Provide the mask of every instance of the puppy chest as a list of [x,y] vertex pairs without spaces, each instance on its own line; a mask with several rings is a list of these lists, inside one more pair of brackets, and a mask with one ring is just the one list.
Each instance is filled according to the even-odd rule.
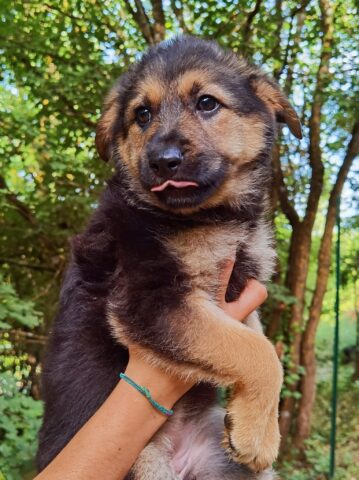
[[219,273],[223,266],[223,262],[231,258],[235,258],[236,251],[243,238],[243,233],[233,226],[225,228],[215,227],[200,227],[185,232],[181,232],[168,239],[168,247],[172,253],[176,256],[187,272],[192,280],[193,286],[205,289],[210,289],[218,285]]

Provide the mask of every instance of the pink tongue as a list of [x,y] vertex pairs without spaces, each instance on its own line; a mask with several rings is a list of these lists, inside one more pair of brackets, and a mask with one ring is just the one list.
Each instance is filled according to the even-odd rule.
[[176,188],[184,188],[189,186],[193,186],[198,187],[198,184],[194,182],[186,181],[178,181],[168,180],[161,185],[150,188],[152,189],[150,190],[154,192],[158,191],[162,191],[166,189],[170,185]]

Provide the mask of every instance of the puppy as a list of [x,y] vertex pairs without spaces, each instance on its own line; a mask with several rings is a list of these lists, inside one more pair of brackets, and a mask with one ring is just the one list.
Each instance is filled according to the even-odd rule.
[[[177,374],[199,382],[175,407],[175,413],[142,452],[127,478],[138,480],[194,479],[199,480],[272,479],[270,467],[278,452],[279,440],[277,410],[282,378],[282,371],[273,347],[262,333],[257,314],[251,314],[244,325],[224,313],[216,304],[220,274],[227,259],[235,257],[236,261],[226,296],[228,302],[236,299],[250,277],[266,282],[271,275],[274,257],[270,228],[266,216],[271,178],[270,158],[278,121],[285,122],[295,136],[301,137],[300,123],[294,111],[277,86],[262,73],[213,43],[190,37],[180,37],[152,48],[120,78],[109,94],[97,129],[96,144],[101,158],[115,161],[116,170],[87,229],[72,241],[72,260],[63,285],[58,316],[53,327],[43,374],[44,422],[41,430],[38,463],[40,470],[44,468],[100,406],[118,381],[118,373],[126,367],[129,344],[140,344],[147,360]],[[224,413],[216,404],[215,385],[232,386],[223,433]]]

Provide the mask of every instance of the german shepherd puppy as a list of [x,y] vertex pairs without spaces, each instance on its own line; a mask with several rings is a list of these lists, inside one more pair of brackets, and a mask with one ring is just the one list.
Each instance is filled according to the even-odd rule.
[[[44,421],[40,434],[38,465],[42,470],[100,406],[118,382],[118,373],[126,368],[129,344],[140,344],[148,361],[199,383],[175,406],[175,413],[142,452],[127,478],[138,480],[210,480],[273,479],[270,467],[277,454],[280,439],[277,418],[278,401],[282,380],[282,370],[273,347],[262,333],[257,314],[250,315],[245,324],[235,321],[216,305],[220,274],[225,261],[233,257],[236,261],[226,296],[228,302],[236,299],[250,277],[266,282],[271,274],[275,255],[272,246],[271,230],[266,217],[271,176],[270,158],[278,122],[285,122],[296,137],[301,137],[300,123],[294,111],[275,83],[232,53],[223,51],[217,44],[190,37],[180,37],[152,48],[119,79],[107,98],[97,131],[96,144],[101,158],[115,161],[116,170],[87,229],[72,241],[73,258],[63,285],[58,317],[53,327],[43,374]],[[232,386],[223,435],[224,413],[216,404],[215,385]]]

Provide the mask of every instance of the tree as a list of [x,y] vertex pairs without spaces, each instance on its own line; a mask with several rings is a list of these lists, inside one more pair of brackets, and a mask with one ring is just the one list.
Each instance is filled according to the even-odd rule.
[[338,204],[345,180],[355,157],[359,152],[359,119],[354,126],[350,142],[330,194],[327,211],[324,232],[321,240],[318,258],[318,268],[316,278],[316,283],[309,310],[308,318],[301,341],[301,364],[305,369],[305,375],[302,376],[300,388],[301,395],[298,412],[298,428],[296,432],[296,445],[302,448],[304,440],[308,438],[310,433],[311,415],[315,398],[315,337],[319,322],[330,271],[330,265],[333,230],[335,222]]

